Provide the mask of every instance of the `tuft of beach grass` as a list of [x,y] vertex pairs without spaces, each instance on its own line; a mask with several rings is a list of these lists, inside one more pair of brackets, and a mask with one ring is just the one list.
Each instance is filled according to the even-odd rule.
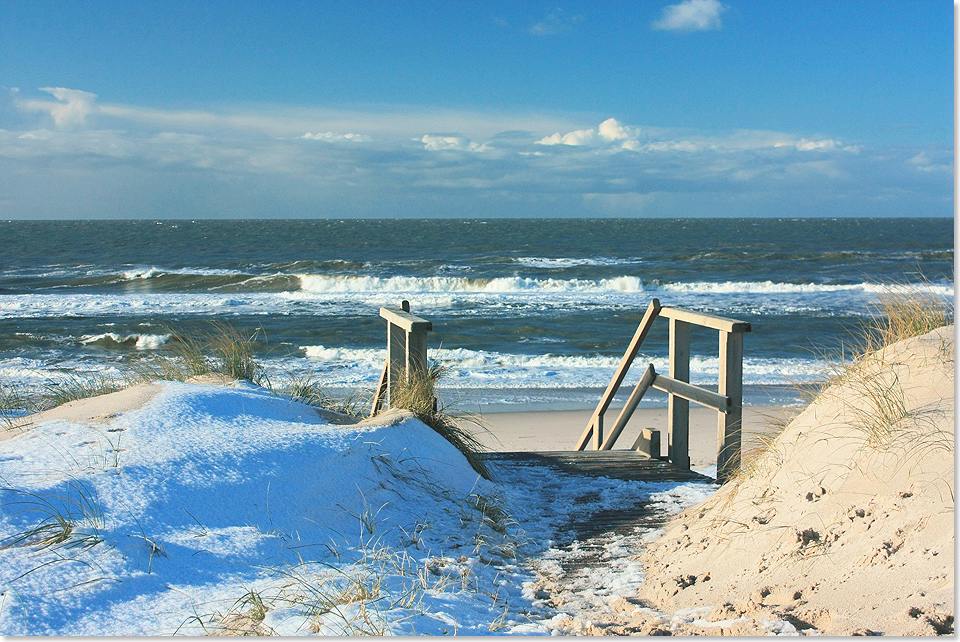
[[208,329],[191,334],[174,332],[167,344],[174,355],[194,377],[209,374],[218,374],[237,380],[246,380],[258,385],[263,385],[266,379],[263,367],[255,358],[255,347],[262,332],[259,329],[249,334],[241,331],[224,322],[213,322]]
[[472,433],[458,422],[465,421],[480,425],[479,419],[471,416],[454,416],[439,399],[436,393],[437,382],[446,374],[446,369],[438,364],[432,364],[424,370],[412,369],[392,385],[390,392],[390,406],[407,410],[440,435],[460,451],[474,470],[486,479],[490,479],[490,473],[485,464],[483,456],[484,448]]

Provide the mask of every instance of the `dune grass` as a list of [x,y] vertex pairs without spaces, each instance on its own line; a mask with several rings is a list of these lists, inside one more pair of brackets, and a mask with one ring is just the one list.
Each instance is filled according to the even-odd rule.
[[873,308],[874,314],[871,322],[862,329],[860,349],[861,353],[872,352],[905,339],[919,336],[953,323],[953,301],[949,298],[938,294],[924,283],[920,285],[894,283],[882,286]]
[[323,383],[317,379],[313,373],[308,373],[303,375],[289,374],[285,383],[275,385],[271,382],[269,386],[272,392],[279,395],[289,397],[291,400],[352,417],[358,419],[362,418],[369,403],[370,393],[361,390],[357,390],[342,396],[331,395],[327,393]]
[[209,374],[219,374],[232,379],[249,381],[259,386],[267,382],[263,367],[255,358],[255,347],[263,330],[259,329],[249,334],[243,332],[224,322],[213,322],[208,329],[189,334],[174,331],[167,344],[172,353],[194,377]]
[[392,385],[390,392],[390,406],[407,410],[457,448],[476,472],[486,479],[490,479],[490,473],[485,464],[482,454],[484,449],[481,443],[460,422],[466,422],[481,426],[479,418],[467,415],[455,416],[451,413],[449,407],[443,405],[436,393],[437,384],[445,374],[445,368],[438,364],[431,364],[425,371],[414,369]]
[[[803,383],[795,385],[803,398],[809,403],[843,388],[853,401],[846,402],[856,428],[863,434],[865,445],[871,450],[885,450],[909,440],[909,450],[932,448],[953,450],[953,437],[940,434],[919,435],[915,429],[904,435],[905,420],[912,416],[902,382],[883,357],[885,348],[901,341],[920,336],[953,323],[953,301],[935,292],[926,281],[919,284],[893,283],[880,286],[868,320],[850,332],[850,337],[831,354],[820,353],[826,375],[818,384]],[[755,476],[771,466],[776,467],[782,462],[783,450],[777,439],[790,422],[781,418],[768,418],[769,427],[751,450],[743,454],[743,464],[733,483]],[[941,349],[941,359],[952,369],[953,351],[952,342]]]
[[128,379],[110,379],[99,373],[93,373],[88,375],[74,374],[46,384],[42,398],[41,407],[47,408],[59,406],[80,399],[107,394],[121,390],[132,384]]

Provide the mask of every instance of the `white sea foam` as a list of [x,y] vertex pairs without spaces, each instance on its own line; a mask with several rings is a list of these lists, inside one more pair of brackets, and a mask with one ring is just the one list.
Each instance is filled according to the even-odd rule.
[[536,257],[518,257],[512,260],[519,264],[528,267],[544,269],[552,269],[582,266],[605,266],[630,265],[639,263],[640,259],[628,259],[606,258],[601,257],[593,258],[558,258]]
[[313,293],[359,293],[388,291],[402,293],[424,292],[433,293],[516,293],[539,292],[643,292],[643,284],[637,276],[623,276],[611,279],[592,280],[580,279],[541,279],[525,277],[505,277],[489,279],[474,279],[459,277],[418,277],[396,276],[391,277],[354,276],[299,275],[302,290]]
[[233,269],[201,268],[194,267],[178,268],[162,268],[153,266],[151,267],[140,267],[125,271],[122,275],[125,280],[142,280],[160,277],[168,274],[175,275],[198,276],[230,276],[242,274],[242,271]]
[[150,334],[136,334],[120,335],[116,333],[110,332],[94,335],[87,335],[81,338],[80,343],[85,345],[98,344],[103,344],[132,345],[138,350],[150,350],[159,348],[169,340],[170,335]]
[[[526,388],[530,389],[604,387],[620,362],[621,357],[600,355],[585,356],[550,354],[516,354],[458,348],[430,350],[429,358],[447,368],[446,384],[454,388]],[[303,347],[307,357],[313,360],[330,385],[354,385],[375,379],[379,374],[386,355],[384,349],[328,347],[320,345]],[[783,384],[817,378],[821,373],[814,359],[748,359],[744,360],[744,381],[748,384]],[[716,384],[719,372],[718,357],[701,357],[691,356],[691,381],[700,384]],[[659,372],[666,373],[668,368],[666,357],[640,354],[631,371],[637,378],[646,363],[652,363]]]
[[913,284],[901,286],[888,286],[869,283],[845,284],[827,284],[775,282],[767,280],[757,282],[731,281],[714,283],[708,282],[664,283],[649,288],[672,292],[694,293],[739,294],[802,294],[852,292],[859,292],[875,294],[890,291],[910,292],[915,291],[928,292],[932,294],[952,297],[954,290],[952,286],[936,284]]
[[[651,292],[658,291],[697,294],[780,294],[858,293],[876,294],[896,288],[868,283],[840,284],[792,283],[769,281],[745,281],[664,283],[654,280],[645,283],[639,276],[627,275],[605,279],[567,279],[519,277],[505,277],[489,279],[475,279],[460,277],[419,277],[333,276],[300,274],[299,278],[303,292],[322,294],[344,293],[359,294],[374,292],[417,293],[463,293],[467,294],[560,293],[605,294]],[[953,296],[953,285],[923,283],[900,286],[904,291],[919,290],[945,296]]]

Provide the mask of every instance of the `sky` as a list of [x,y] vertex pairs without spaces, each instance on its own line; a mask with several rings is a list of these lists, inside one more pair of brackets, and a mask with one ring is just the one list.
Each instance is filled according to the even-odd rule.
[[571,2],[308,1],[87,2],[4,0],[0,2],[0,219],[139,218],[468,217],[641,217],[952,216],[954,209],[954,15],[952,5],[942,1],[658,0]]

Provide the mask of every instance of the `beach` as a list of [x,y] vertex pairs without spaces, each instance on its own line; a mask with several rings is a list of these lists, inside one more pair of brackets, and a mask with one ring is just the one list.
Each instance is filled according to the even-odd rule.
[[[487,449],[499,451],[573,450],[594,411],[542,411],[489,413],[482,415],[482,429],[477,431],[477,437]],[[707,408],[690,408],[690,453],[691,467],[695,469],[707,468],[716,464],[717,434],[717,412]],[[783,419],[799,412],[800,407],[748,406],[743,409],[742,437],[745,451],[757,446],[757,437],[766,435],[783,425]],[[652,428],[660,431],[662,454],[667,455],[667,408],[637,410],[614,448],[629,449],[643,428]],[[605,415],[611,424],[621,409],[612,406]]]
[[[596,634],[939,633],[953,631],[953,329],[947,314],[924,327],[924,336],[894,334],[876,358],[849,350],[855,330],[875,322],[885,297],[898,297],[910,314],[952,301],[952,237],[946,220],[770,221],[577,221],[492,221],[419,222],[423,244],[396,256],[406,222],[344,221],[0,224],[13,246],[0,272],[0,420],[0,632],[7,635],[200,634]],[[690,474],[666,481],[494,461],[488,471],[430,407],[448,411],[489,451],[573,451],[652,298],[670,306],[738,320],[743,333],[743,467],[721,486],[717,479],[718,414],[693,404],[690,414]],[[419,411],[396,409],[368,419],[369,398],[387,358],[381,306],[395,307],[404,299],[430,326],[426,352],[438,378]],[[604,418],[608,430],[647,363],[669,373],[668,322],[657,319]],[[716,328],[695,328],[690,338],[690,384],[716,391],[721,367]],[[646,394],[614,449],[629,450],[642,429],[660,430],[661,456],[667,451],[667,396],[658,390]],[[738,250],[711,247],[718,230],[734,226]],[[612,531],[586,529],[629,513]],[[831,382],[829,397],[808,394]],[[89,258],[105,238],[112,249]]]

